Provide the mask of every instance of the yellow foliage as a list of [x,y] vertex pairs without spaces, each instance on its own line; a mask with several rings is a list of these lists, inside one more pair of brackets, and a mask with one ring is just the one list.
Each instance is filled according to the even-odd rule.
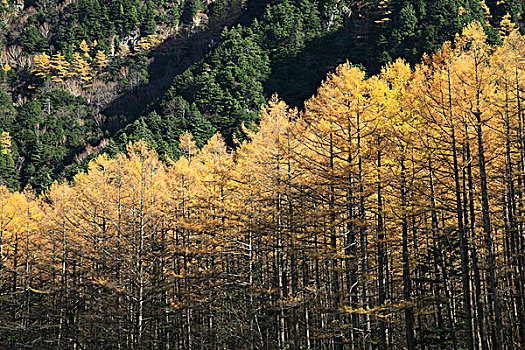
[[[80,52],[73,52],[71,62],[68,61],[64,55],[60,52],[55,53],[51,58],[45,53],[34,56],[34,65],[32,72],[36,75],[44,78],[48,78],[57,83],[62,83],[71,78],[76,78],[80,80],[83,88],[87,88],[91,86],[91,81],[93,80],[95,73],[100,73],[108,64],[109,60],[103,51],[99,50],[93,58],[89,55],[90,48],[84,39],[79,46]],[[95,40],[93,47],[98,45]],[[9,66],[5,65],[4,70]]]
[[11,150],[11,137],[9,133],[10,132],[2,132],[0,136],[0,140],[1,152],[3,154],[10,154]]
[[86,41],[84,40],[83,39],[79,46],[79,48],[83,53],[84,58],[88,60],[92,59],[91,58],[89,54],[90,48]]
[[149,36],[141,38],[135,45],[134,47],[134,51],[137,52],[144,54],[148,53],[151,49],[155,48],[159,43],[160,41],[159,36],[155,35],[149,35]]
[[507,13],[502,19],[500,23],[500,27],[499,30],[500,34],[503,38],[507,37],[510,33],[516,30],[516,25],[512,22],[511,17],[509,13]]
[[[214,135],[200,151],[190,132],[181,136],[179,146],[181,157],[165,166],[145,142],[128,145],[126,153],[112,157],[101,155],[89,163],[87,172],[76,175],[73,183],[55,184],[39,199],[30,192],[12,193],[0,186],[0,233],[4,244],[0,257],[10,271],[25,273],[12,255],[24,256],[44,275],[42,284],[28,284],[37,293],[53,288],[48,274],[60,274],[67,262],[74,261],[76,271],[82,271],[82,288],[103,286],[110,296],[112,292],[124,303],[142,300],[134,292],[147,285],[148,298],[161,289],[163,304],[183,312],[212,312],[234,300],[222,286],[240,286],[245,299],[268,300],[273,309],[287,314],[293,308],[343,316],[336,320],[327,318],[321,337],[343,332],[354,314],[374,325],[388,321],[394,330],[408,309],[425,319],[445,304],[429,286],[443,282],[446,262],[452,272],[461,270],[456,204],[463,208],[472,205],[462,218],[469,217],[469,253],[486,257],[488,249],[482,220],[480,152],[487,154],[487,174],[491,222],[493,226],[498,273],[503,272],[506,235],[512,234],[510,215],[517,215],[509,200],[520,200],[518,193],[510,194],[509,183],[521,190],[523,145],[522,104],[525,68],[525,42],[519,32],[511,29],[500,48],[489,47],[480,24],[472,23],[457,38],[414,69],[400,59],[385,67],[379,75],[368,78],[359,68],[344,63],[325,80],[301,113],[274,97],[261,110],[258,132],[244,128],[248,139],[237,150],[229,150],[220,134]],[[418,294],[405,295],[395,290],[403,287],[404,266],[418,267]],[[92,78],[91,64],[79,53],[74,54],[73,70],[80,81],[87,82]],[[455,272],[447,277],[453,295],[460,295],[461,276]],[[353,296],[367,287],[367,300],[354,302]],[[9,149],[10,136],[2,134],[2,152]],[[59,70],[61,56],[52,56],[52,70]],[[103,67],[105,54],[94,60],[97,67]],[[39,64],[45,73],[46,58],[39,57]],[[380,282],[388,283],[388,291],[380,291]],[[126,304],[123,309],[137,311]]]
[[99,71],[103,70],[108,64],[108,59],[103,50],[98,50],[94,60],[95,65]]
[[72,65],[74,70],[73,71],[75,76],[79,77],[83,87],[89,87],[90,83],[93,78],[92,74],[92,70],[90,64],[77,53],[73,53],[73,61]]
[[41,54],[34,57],[34,66],[32,70],[37,76],[46,77],[50,75],[51,69],[51,63],[50,58],[45,52]]
[[58,52],[51,57],[50,64],[51,67],[55,72],[52,77],[52,81],[63,83],[67,78],[71,76],[71,72],[69,70],[70,64],[60,52]]

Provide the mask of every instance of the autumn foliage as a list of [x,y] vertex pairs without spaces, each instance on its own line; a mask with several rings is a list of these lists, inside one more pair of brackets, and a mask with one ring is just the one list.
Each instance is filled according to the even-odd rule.
[[[33,62],[32,72],[36,75],[45,79],[49,79],[54,82],[63,84],[69,79],[77,79],[83,88],[87,88],[91,86],[91,82],[96,73],[101,71],[108,65],[109,61],[104,52],[100,50],[96,50],[97,45],[96,40],[90,47],[84,39],[79,46],[78,50],[72,54],[70,59],[67,59],[62,53],[58,52],[50,57],[45,52],[35,56]],[[89,52],[93,52],[92,56]]]
[[[475,23],[414,69],[400,60],[385,67],[379,75],[367,78],[361,70],[346,63],[330,74],[301,113],[275,98],[262,110],[258,133],[244,129],[249,139],[232,152],[218,133],[199,151],[189,133],[180,138],[181,158],[163,164],[144,142],[129,145],[127,152],[111,158],[103,154],[90,163],[88,173],[78,174],[72,184],[55,184],[39,198],[30,192],[13,193],[0,189],[0,294],[0,343],[45,349],[287,349],[525,349],[524,195],[525,185],[524,102],[525,49],[523,36],[509,27],[503,46],[488,46],[481,26]],[[40,74],[64,66],[58,56]]]

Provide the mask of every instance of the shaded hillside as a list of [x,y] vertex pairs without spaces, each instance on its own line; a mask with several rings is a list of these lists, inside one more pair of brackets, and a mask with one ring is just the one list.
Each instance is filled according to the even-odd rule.
[[[366,0],[362,1],[340,0],[253,0],[179,1],[93,0],[65,1],[43,0],[32,3],[8,2],[0,4],[0,11],[6,25],[0,32],[2,43],[0,82],[8,97],[3,105],[6,111],[1,132],[8,133],[12,140],[12,151],[0,172],[4,181],[14,188],[30,184],[40,190],[63,176],[70,178],[101,149],[113,154],[123,149],[130,140],[147,139],[160,154],[175,158],[179,156],[178,139],[185,131],[191,131],[200,147],[217,130],[223,134],[229,147],[234,147],[246,137],[243,127],[256,129],[260,107],[272,94],[277,93],[292,106],[302,107],[303,101],[315,92],[324,76],[342,62],[357,64],[370,74],[378,73],[383,65],[399,57],[414,65],[426,53],[433,52],[474,19],[482,23],[491,43],[499,43],[499,27],[513,25],[523,26],[523,2],[515,0],[503,2],[472,0],[458,0],[443,2],[419,0]],[[59,95],[81,102],[82,108],[64,108],[56,101]],[[79,126],[80,130],[64,128],[58,125]],[[25,130],[13,128],[15,124],[24,125]]]
[[[434,51],[446,40],[451,40],[464,25],[474,20],[483,22],[487,19],[495,20],[486,13],[482,3],[478,1],[461,1],[442,3],[425,2],[373,1],[356,2],[348,1],[321,2],[302,0],[269,1],[260,16],[247,26],[234,28],[220,39],[228,42],[223,45],[219,42],[203,60],[175,78],[173,85],[154,111],[170,130],[178,130],[169,141],[166,136],[144,131],[150,128],[150,115],[144,116],[135,126],[123,129],[119,134],[124,140],[145,138],[156,145],[163,145],[157,150],[175,157],[178,153],[177,140],[182,132],[180,125],[185,125],[194,133],[199,144],[206,142],[199,135],[211,135],[216,130],[221,132],[230,147],[235,147],[236,141],[245,139],[241,126],[253,127],[257,122],[258,105],[276,92],[293,106],[302,106],[303,101],[314,93],[326,73],[332,70],[340,63],[347,61],[360,65],[370,73],[377,73],[382,66],[395,58],[400,57],[413,64],[420,60],[424,53]],[[179,123],[182,113],[160,107],[180,99],[189,105],[196,104],[190,121]],[[491,42],[498,42],[498,33],[487,21],[485,28]],[[262,50],[246,51],[241,54],[243,45],[254,45]],[[258,65],[265,60],[266,55],[269,59],[268,74]],[[255,74],[252,69],[257,66],[259,71]],[[211,128],[206,132],[201,129],[207,126]],[[169,125],[168,119],[178,125]],[[216,60],[217,55],[225,59]],[[246,57],[251,64],[244,63]],[[459,15],[450,16],[451,12]],[[236,35],[239,39],[231,40]]]

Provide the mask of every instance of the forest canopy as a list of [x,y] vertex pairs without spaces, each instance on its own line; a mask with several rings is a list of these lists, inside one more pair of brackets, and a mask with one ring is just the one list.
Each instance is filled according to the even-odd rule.
[[511,24],[522,31],[525,27],[522,0],[466,0],[442,1],[408,0],[283,0],[178,0],[174,1],[124,0],[51,0],[23,1],[5,0],[0,3],[1,28],[0,71],[0,133],[8,133],[12,143],[10,158],[0,164],[0,181],[14,191],[30,186],[41,194],[55,181],[63,179],[70,181],[80,171],[86,171],[89,162],[102,152],[113,155],[124,151],[130,141],[146,140],[163,159],[180,157],[179,138],[188,130],[200,148],[218,131],[231,150],[248,138],[242,127],[253,130],[258,128],[260,109],[276,92],[289,105],[303,110],[305,101],[313,95],[326,75],[347,61],[363,69],[368,77],[378,74],[384,66],[402,58],[414,68],[425,54],[431,55],[472,21],[480,22],[491,45],[501,44],[505,34],[499,31],[502,26]]
[[[0,322],[0,343],[12,348],[159,349],[391,349],[525,349],[523,198],[525,153],[523,122],[523,92],[525,81],[525,39],[510,19],[501,30],[502,44],[492,44],[481,23],[473,22],[454,38],[414,67],[401,58],[386,65],[375,75],[367,75],[361,68],[346,62],[329,74],[301,112],[274,96],[261,110],[256,131],[241,125],[245,138],[233,149],[218,132],[202,145],[187,131],[177,142],[179,157],[162,162],[147,141],[128,143],[126,151],[111,157],[104,153],[88,163],[88,170],[75,176],[72,183],[55,182],[39,196],[29,189],[11,193],[4,185],[0,193],[0,310],[5,317]],[[198,104],[175,98],[174,111],[192,111]],[[2,157],[8,157],[13,143],[2,134]],[[148,118],[160,128],[157,135],[162,138],[162,119],[152,113]]]

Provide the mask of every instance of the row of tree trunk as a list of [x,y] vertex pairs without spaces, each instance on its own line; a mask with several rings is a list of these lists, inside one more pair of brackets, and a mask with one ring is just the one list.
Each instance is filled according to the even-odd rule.
[[37,199],[31,192],[9,193],[4,187],[0,194],[0,343],[11,349],[323,349],[329,350],[360,349],[525,349],[524,271],[525,231],[525,151],[522,108],[525,66],[524,38],[513,30],[500,48],[487,46],[481,26],[473,24],[456,40],[414,70],[400,60],[390,65],[378,76],[367,79],[362,71],[345,63],[329,76],[301,114],[274,98],[262,111],[258,134],[245,129],[249,139],[234,152],[228,151],[222,138],[216,134],[200,152],[189,134],[180,139],[181,158],[165,166],[144,143],[129,146],[128,153],[112,158],[103,155],[91,163],[88,172],[77,176],[73,184],[56,184]]

